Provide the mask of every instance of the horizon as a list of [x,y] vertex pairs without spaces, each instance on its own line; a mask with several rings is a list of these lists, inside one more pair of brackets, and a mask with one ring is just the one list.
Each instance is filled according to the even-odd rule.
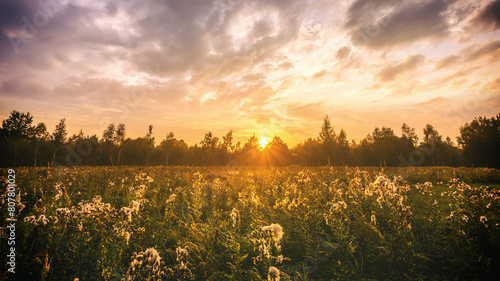
[[[213,131],[207,131],[199,136],[199,140],[194,142],[188,142],[181,136],[173,132],[176,139],[185,141],[184,142],[189,146],[199,145],[206,133],[211,132],[214,137],[218,137],[221,142],[223,136],[230,130],[233,132],[234,144],[241,142],[241,146],[248,141],[248,139],[255,135],[259,139],[259,143],[264,139],[268,144],[272,140],[274,136],[280,137],[289,148],[292,148],[305,141],[310,138],[317,139],[321,130],[321,126],[324,120],[324,117],[319,123],[317,133],[315,136],[307,136],[295,143],[290,143],[285,140],[279,135],[269,135],[269,131],[265,131],[261,135],[256,132],[247,136],[243,136],[237,132],[231,129],[227,131],[219,134]],[[403,122],[398,128],[394,128],[386,126],[376,126],[371,131],[367,132],[363,138],[357,139],[349,138],[349,132],[340,127],[336,127],[335,124],[331,124],[337,136],[341,129],[346,132],[348,137],[349,146],[351,146],[354,140],[358,145],[368,135],[372,134],[374,129],[386,127],[392,129],[396,136],[401,137],[401,126],[407,122]],[[65,123],[67,127],[71,127],[68,123],[68,119],[63,117],[51,126],[44,122],[37,120],[36,116],[33,116],[33,126],[43,122],[47,127],[47,132],[52,133],[54,128],[61,119],[65,119]],[[78,134],[81,130],[86,137],[90,137],[96,135],[99,140],[103,138],[103,131],[99,134],[90,134],[82,129],[74,131],[67,130],[67,138]],[[153,124],[153,137],[155,146],[158,146],[166,137],[170,132],[165,132],[162,137],[155,129]],[[145,133],[141,135],[130,136],[128,132],[127,124],[124,124],[126,129],[125,139],[135,139],[146,136],[148,125],[144,125]],[[410,128],[414,128],[420,144],[423,140],[423,131],[425,127],[421,128],[415,128],[408,124]],[[458,146],[457,137],[453,137],[445,135],[438,131],[441,135],[444,142],[448,136],[457,148]],[[472,120],[481,117],[492,118],[496,115],[491,116],[477,116],[463,124],[461,126],[471,122]],[[113,124],[116,126],[121,122],[114,122]],[[425,123],[431,125],[435,128],[432,123]],[[32,112],[23,112],[27,114]]]
[[236,141],[245,142],[252,134],[269,139],[276,135],[291,147],[308,138],[318,137],[323,118],[328,115],[336,132],[345,130],[349,141],[359,142],[376,127],[389,127],[399,136],[402,123],[415,128],[420,138],[426,124],[432,124],[443,137],[449,136],[455,143],[461,126],[479,116],[494,117],[500,107],[500,62],[499,1],[367,1],[361,0],[338,3],[319,1],[184,1],[129,1],[51,1],[35,3],[8,0],[0,3],[0,118],[7,119],[12,109],[33,114],[35,123],[44,122],[51,132],[61,118],[65,118],[69,135],[80,132],[100,137],[109,123],[125,123],[128,137],[135,138],[146,135],[150,123],[158,143],[170,131],[190,145],[197,144],[208,131],[220,137],[232,129]]

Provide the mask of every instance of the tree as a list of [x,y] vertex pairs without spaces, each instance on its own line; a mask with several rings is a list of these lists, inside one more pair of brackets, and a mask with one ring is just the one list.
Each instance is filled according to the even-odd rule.
[[335,153],[339,159],[339,163],[343,166],[345,166],[345,162],[346,158],[349,153],[349,143],[347,139],[347,135],[345,131],[341,129],[337,138],[336,153]]
[[60,121],[56,126],[55,130],[51,136],[51,141],[53,145],[54,149],[53,157],[52,159],[52,163],[54,163],[56,158],[57,151],[65,144],[67,133],[66,129],[65,118],[64,118],[60,120]]
[[33,133],[31,140],[34,152],[34,159],[33,164],[35,168],[37,165],[37,158],[38,154],[39,146],[41,142],[46,142],[49,138],[49,134],[47,130],[46,126],[44,123],[40,123],[34,128]]
[[464,154],[468,162],[474,166],[479,166],[500,167],[500,113],[496,116],[491,118],[481,117],[476,118],[469,123],[467,123],[460,128],[460,135],[457,139],[459,145],[463,148]]
[[417,146],[418,142],[418,137],[415,132],[415,128],[413,128],[409,127],[405,122],[402,126],[401,131],[402,129],[402,138],[403,138],[409,141],[409,142],[413,147],[414,148]]
[[387,127],[382,127],[382,130],[376,127],[372,133],[373,146],[374,154],[377,156],[380,166],[387,166],[388,159],[395,158],[394,154],[397,141],[397,137],[392,129]]
[[176,140],[173,132],[170,132],[162,142],[161,142],[159,147],[165,152],[165,165],[168,166],[168,165],[172,151],[175,149],[177,140]]
[[32,124],[33,120],[33,116],[29,112],[25,114],[14,110],[11,114],[7,119],[2,121],[2,128],[0,133],[2,140],[13,145],[14,150],[13,165],[16,166],[17,162],[18,150],[21,144],[26,142],[33,137],[34,132],[34,128]]
[[416,148],[418,143],[418,137],[415,131],[415,128],[410,127],[405,123],[404,123],[401,128],[402,134],[402,138],[404,142],[404,147],[402,153],[406,155],[409,159],[409,165],[413,167],[413,157],[409,157]]
[[440,154],[442,151],[442,137],[435,128],[431,124],[427,124],[423,131],[424,135],[423,142],[419,148],[425,150],[427,155],[431,155],[432,165],[441,165],[441,159]]
[[224,148],[225,148],[227,152],[233,152],[235,148],[232,142],[233,142],[233,131],[231,130],[224,136],[223,137],[223,144],[222,144]]
[[328,115],[327,115],[324,119],[321,131],[319,135],[319,141],[321,142],[324,151],[327,156],[327,160],[328,166],[331,166],[331,159],[333,159],[333,155],[332,155],[334,150],[336,139],[335,131],[331,125]]
[[109,161],[112,166],[118,165],[122,162],[122,158],[123,144],[125,140],[126,130],[125,126],[122,122],[115,127],[114,123],[108,125],[107,129],[103,133],[103,137],[101,141],[103,149],[105,150],[109,157]]
[[[122,148],[125,137],[126,132],[125,125],[122,123],[120,123],[117,128],[115,133],[113,141],[118,147],[118,153],[116,165],[120,165],[121,161],[122,153]],[[152,127],[151,125],[150,132],[152,131]]]

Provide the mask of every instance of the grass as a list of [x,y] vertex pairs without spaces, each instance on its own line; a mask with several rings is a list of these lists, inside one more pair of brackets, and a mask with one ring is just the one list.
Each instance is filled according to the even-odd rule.
[[[494,169],[434,167],[409,169],[369,167],[363,168],[294,167],[276,168],[234,167],[129,167],[16,168],[17,193],[21,195],[17,210],[23,205],[16,227],[16,274],[5,273],[2,277],[8,280],[178,280],[352,280],[441,280],[459,278],[469,280],[489,280],[499,275],[500,231],[499,223],[500,191],[500,171]],[[7,244],[2,242],[2,253],[7,251]],[[1,170],[1,175],[5,178],[8,170]],[[2,212],[2,220],[8,216]]]

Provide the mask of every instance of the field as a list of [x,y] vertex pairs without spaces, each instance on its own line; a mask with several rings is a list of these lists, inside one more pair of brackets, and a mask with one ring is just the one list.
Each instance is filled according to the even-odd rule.
[[[231,167],[78,167],[74,168],[15,168],[17,221],[15,230],[16,274],[9,274],[6,255],[11,247],[1,238],[3,273],[0,279],[15,280],[160,280],[492,280],[500,274],[500,171],[493,169],[450,168],[436,167],[401,170],[394,168],[317,168],[295,167],[273,168]],[[7,194],[2,194],[2,222],[7,218]],[[7,168],[1,171],[3,191],[7,189]]]

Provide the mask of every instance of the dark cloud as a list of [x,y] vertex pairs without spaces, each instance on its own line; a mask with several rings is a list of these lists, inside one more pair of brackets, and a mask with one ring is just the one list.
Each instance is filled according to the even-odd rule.
[[415,70],[418,66],[422,64],[425,59],[424,55],[415,55],[407,57],[406,61],[384,67],[376,76],[380,81],[384,82],[388,82],[393,80],[399,75],[403,73],[408,72]]
[[436,63],[436,69],[441,69],[446,68],[460,64],[464,65],[463,64],[481,59],[490,60],[497,60],[500,50],[500,40],[492,40],[486,42],[482,44],[473,44],[469,46],[464,48],[457,54],[449,55],[442,58]]
[[496,29],[500,29],[500,0],[496,0],[489,3],[483,8],[479,12],[470,22],[473,25],[479,25],[480,27],[488,29],[489,28]]
[[350,8],[348,14],[348,19],[345,25],[346,28],[351,31],[351,40],[355,45],[364,46],[375,49],[388,48],[395,46],[409,44],[423,39],[434,38],[443,38],[449,33],[449,25],[444,14],[448,8],[447,3],[443,0],[437,0],[427,1],[423,3],[419,2],[397,1],[378,1],[358,0],[353,3]]
[[471,61],[476,60],[480,58],[489,57],[493,59],[498,57],[498,52],[500,48],[500,40],[494,40],[486,43],[480,46],[478,46],[474,45],[463,50],[461,51],[465,53],[465,57],[466,61]]
[[460,56],[454,55],[449,55],[447,56],[442,58],[438,61],[436,65],[436,69],[440,69],[445,68],[451,66],[455,64],[460,60]]
[[344,46],[337,50],[336,54],[336,58],[339,60],[343,60],[347,58],[349,56],[351,49],[349,46]]

